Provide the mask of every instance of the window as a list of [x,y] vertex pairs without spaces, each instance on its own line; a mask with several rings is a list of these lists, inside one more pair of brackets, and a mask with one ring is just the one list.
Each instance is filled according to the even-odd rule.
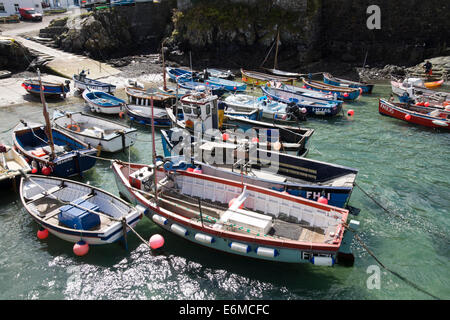
[[2,3],[0,3],[0,12],[6,12],[5,9],[4,4]]
[[305,260],[310,260],[312,257],[313,256],[311,252],[302,252],[302,258]]
[[19,11],[19,4],[14,4],[15,12],[18,13]]

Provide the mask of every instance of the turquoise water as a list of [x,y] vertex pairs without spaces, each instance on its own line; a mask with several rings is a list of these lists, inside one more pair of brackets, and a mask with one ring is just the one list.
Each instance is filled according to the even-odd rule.
[[[355,263],[353,267],[316,267],[312,265],[292,265],[255,261],[214,251],[197,246],[160,229],[147,219],[142,220],[135,229],[146,239],[157,232],[165,237],[164,252],[154,256],[133,234],[129,235],[129,251],[125,251],[120,243],[99,247],[91,247],[87,257],[75,257],[71,244],[51,236],[42,242],[36,238],[37,226],[24,210],[17,196],[13,192],[2,190],[0,201],[0,299],[431,299],[381,268],[379,289],[368,289],[368,266],[378,265],[359,243],[354,242]],[[448,239],[450,198],[450,135],[381,116],[378,112],[378,97],[388,97],[391,88],[386,85],[377,85],[373,94],[354,103],[345,103],[344,108],[356,111],[352,120],[344,116],[328,120],[310,119],[303,125],[317,130],[313,135],[309,158],[331,162],[360,169],[356,183],[394,214],[386,213],[356,187],[349,204],[362,209],[360,215],[352,218],[360,220],[359,236],[382,263],[436,296],[450,299],[449,243]],[[0,132],[13,127],[19,119],[42,121],[41,105],[0,108]],[[151,135],[149,127],[139,127],[139,142],[129,152],[105,156],[146,163],[151,162]],[[118,194],[108,162],[100,162],[80,180]],[[50,103],[51,109],[59,105],[62,109],[81,110],[83,103]],[[11,132],[0,133],[1,141],[11,144]],[[158,154],[163,154],[159,136],[157,146]]]

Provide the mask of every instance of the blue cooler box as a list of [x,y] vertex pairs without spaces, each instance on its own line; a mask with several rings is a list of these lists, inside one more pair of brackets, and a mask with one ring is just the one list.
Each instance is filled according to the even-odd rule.
[[[60,208],[60,212],[58,215],[58,219],[60,223],[70,228],[82,230],[89,230],[99,225],[100,223],[100,216],[83,209],[70,205],[66,205]],[[98,206],[85,200],[79,199],[72,202],[88,210],[96,211],[100,210]]]

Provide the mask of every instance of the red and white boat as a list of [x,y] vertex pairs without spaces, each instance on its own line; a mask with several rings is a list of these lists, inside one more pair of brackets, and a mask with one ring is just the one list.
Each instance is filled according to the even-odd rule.
[[[139,204],[148,209],[144,213],[162,228],[185,239],[197,244],[229,253],[259,259],[292,263],[302,263],[309,262],[316,265],[331,266],[337,262],[342,263],[354,260],[350,248],[354,232],[360,223],[352,220],[348,223],[348,210],[309,200],[273,190],[203,174],[197,170],[186,170],[166,171],[158,168],[155,178],[153,165],[133,164],[114,161],[112,167],[120,194],[134,204]],[[164,164],[160,161],[155,166],[159,168]],[[155,197],[155,184],[157,192]]]
[[390,102],[381,98],[379,101],[379,113],[388,116],[419,125],[447,130],[450,130],[450,107],[447,106],[445,110],[439,109],[432,109],[434,108],[420,106],[403,103],[398,103]]

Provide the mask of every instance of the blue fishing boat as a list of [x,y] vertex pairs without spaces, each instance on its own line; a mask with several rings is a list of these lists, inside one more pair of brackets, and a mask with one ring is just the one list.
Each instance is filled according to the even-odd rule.
[[245,91],[247,87],[248,86],[244,83],[229,80],[217,77],[211,76],[209,74],[205,69],[205,73],[204,73],[202,78],[200,79],[206,84],[211,84],[215,85],[222,86],[224,87],[226,91],[233,92],[238,92]]
[[76,74],[73,75],[74,87],[81,91],[88,89],[90,90],[94,90],[106,92],[111,94],[115,91],[116,87],[115,85],[88,78],[87,78],[86,74],[84,70],[82,70],[78,75]]
[[[143,125],[152,125],[152,120],[151,107],[147,106],[135,105],[126,105],[125,110],[128,117],[132,122],[136,122]],[[154,123],[155,127],[170,127],[171,121],[168,116],[165,108],[159,107],[154,107],[154,115],[153,113]],[[178,112],[178,119],[182,119],[182,112]]]
[[365,82],[359,82],[347,80],[345,79],[337,78],[328,73],[323,73],[323,77],[324,83],[329,84],[335,86],[349,88],[362,88],[362,93],[371,94],[374,86],[373,84],[369,84]]
[[[182,79],[187,80],[191,80],[193,76],[193,72],[191,71],[179,68],[166,67],[166,73],[172,81],[176,82]],[[195,74],[194,77],[195,79]]]
[[56,128],[51,128],[51,140],[49,137],[46,125],[28,123],[22,120],[13,130],[12,139],[17,151],[25,157],[29,159],[35,172],[38,172],[47,175],[51,174],[60,177],[67,177],[81,174],[95,165],[96,159],[97,149],[91,147],[86,143]]
[[[330,205],[344,208],[347,204],[355,184],[357,169],[347,167],[274,151],[254,148],[250,145],[240,146],[236,144],[205,141],[200,142],[192,140],[192,150],[207,151],[212,154],[224,154],[224,160],[211,163],[203,159],[186,159],[182,153],[178,154],[188,166],[200,169],[205,174],[234,181],[246,183],[282,192],[286,190],[289,194],[312,200],[318,200],[321,195],[325,197]],[[172,158],[172,151],[180,141],[176,137],[180,134],[178,127],[170,130],[161,130],[162,141],[164,156],[168,159]],[[240,154],[245,155],[245,159],[238,158]],[[231,154],[234,157],[231,162],[229,158]],[[246,148],[244,153],[242,147]],[[202,153],[197,153],[201,157]]]
[[342,109],[343,101],[332,100],[326,101],[322,99],[312,97],[304,96],[304,95],[276,88],[271,87],[267,86],[260,87],[264,94],[276,101],[282,102],[288,104],[295,103],[298,107],[306,109],[308,115],[321,116],[334,116],[340,113]]
[[83,99],[85,100],[87,104],[90,108],[92,112],[95,112],[109,114],[118,114],[123,111],[126,104],[124,100],[118,98],[110,94],[100,91],[93,91],[85,90],[82,95]]
[[346,100],[355,100],[361,96],[362,89],[358,88],[347,88],[336,86],[330,85],[323,82],[311,80],[307,80],[304,78],[302,78],[304,85],[307,89],[328,93],[334,95],[339,99]]
[[[56,83],[44,81],[40,82],[42,83],[43,94],[48,97],[55,97],[63,95],[64,99],[66,95],[70,90],[70,81],[66,79],[65,84],[61,83]],[[39,95],[40,93],[39,80],[28,79],[23,81],[22,86],[28,93],[35,95]]]
[[215,85],[216,84],[197,82],[199,81],[188,80],[190,81],[178,81],[179,86],[184,89],[191,90],[191,92],[210,92],[214,95],[220,96],[224,94],[225,93],[225,89],[223,86]]

